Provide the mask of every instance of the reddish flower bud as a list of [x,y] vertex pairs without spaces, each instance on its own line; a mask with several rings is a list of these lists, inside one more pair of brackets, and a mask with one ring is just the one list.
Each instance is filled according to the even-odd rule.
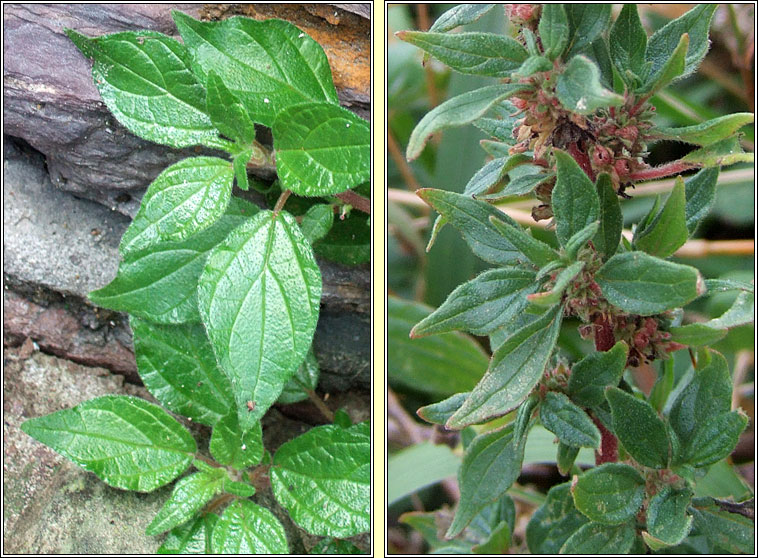
[[538,4],[505,4],[506,12],[510,20],[516,20],[516,22],[527,22],[538,17],[540,5]]

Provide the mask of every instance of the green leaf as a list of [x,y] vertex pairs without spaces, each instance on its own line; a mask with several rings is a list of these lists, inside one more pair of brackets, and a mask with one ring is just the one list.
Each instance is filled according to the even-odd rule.
[[529,550],[533,554],[556,555],[569,537],[582,526],[588,523],[587,518],[576,509],[570,491],[570,483],[564,483],[553,487],[548,491],[546,501],[535,511],[526,528],[526,539]]
[[543,425],[557,436],[560,442],[566,445],[577,448],[581,447],[598,448],[600,444],[600,433],[590,417],[579,407],[574,404],[565,394],[551,391],[547,393],[540,409],[540,419]]
[[464,74],[498,77],[507,77],[527,59],[528,54],[518,41],[508,36],[482,32],[468,32],[451,34],[434,32],[400,31],[395,34],[397,38],[414,45],[423,50],[454,70]]
[[422,339],[410,339],[409,335],[412,327],[428,315],[432,309],[424,305],[389,296],[387,300],[388,315],[387,328],[388,343],[394,348],[388,355],[388,373],[390,383],[437,396],[445,397],[460,392],[471,390],[481,376],[488,363],[488,357],[478,343],[468,336],[458,333],[446,333]]
[[568,43],[569,37],[569,27],[568,18],[563,5],[559,4],[545,4],[542,8],[542,12],[538,27],[538,31],[541,39],[545,54],[548,59],[553,60],[561,56]]
[[247,431],[243,431],[240,426],[236,410],[233,409],[214,426],[211,437],[209,447],[211,454],[217,462],[223,465],[229,465],[239,471],[261,462],[264,450],[260,421]]
[[690,235],[694,233],[698,225],[709,213],[715,202],[715,191],[720,169],[719,167],[713,167],[700,170],[697,174],[685,181],[685,194],[686,200],[685,211],[687,228]]
[[315,242],[313,246],[314,251],[321,257],[345,265],[353,266],[368,262],[371,258],[371,231],[365,215],[360,212],[353,212],[343,220],[339,219],[335,220],[333,225],[328,234],[320,240]]
[[527,396],[542,375],[556,341],[562,319],[562,309],[557,306],[545,312],[540,318],[513,333],[494,354],[487,372],[474,389],[469,398],[448,422],[446,427],[457,429],[505,414],[522,402]]
[[213,124],[221,133],[230,139],[245,145],[251,145],[255,140],[256,136],[254,124],[245,108],[236,96],[225,86],[223,81],[214,70],[209,70],[207,78],[206,110]]
[[328,61],[320,45],[289,22],[277,19],[261,21],[243,17],[233,17],[220,21],[202,22],[175,10],[172,15],[183,40],[193,57],[193,70],[204,78],[212,69],[221,77],[226,87],[239,99],[253,121],[270,127],[279,113],[291,105],[313,101],[326,101],[337,105],[338,101]]
[[534,272],[515,268],[502,268],[488,270],[477,277],[457,287],[440,307],[416,325],[410,333],[412,338],[455,330],[467,331],[477,335],[486,335],[505,324],[524,309],[528,302],[526,296],[537,289]]
[[286,554],[290,553],[284,528],[272,512],[248,500],[238,500],[227,507],[214,526],[211,537],[211,548],[213,553],[220,554]]
[[746,427],[748,422],[747,416],[740,411],[733,411],[708,418],[706,422],[701,424],[695,429],[689,442],[682,452],[680,461],[698,467],[710,465],[728,456],[735,448],[739,440],[739,436]]
[[476,437],[466,450],[458,476],[461,495],[453,521],[445,537],[452,538],[458,535],[484,507],[499,499],[508,489],[520,474],[524,445],[514,443],[512,424],[505,427],[484,433]]
[[651,64],[649,75],[654,76],[673,56],[682,36],[688,33],[690,44],[687,50],[684,67],[684,75],[688,75],[695,71],[707,52],[709,45],[708,32],[713,15],[717,6],[713,4],[701,4],[696,6],[683,15],[671,21],[652,35],[648,42],[645,57]]
[[553,64],[549,59],[543,56],[535,55],[530,55],[521,65],[518,69],[513,72],[512,76],[529,77],[540,72],[546,72],[553,69]]
[[626,72],[629,71],[638,78],[643,78],[646,71],[645,54],[647,43],[647,35],[640,20],[636,4],[624,4],[620,13],[610,30],[609,41],[611,59],[619,73],[631,87],[636,84],[630,83]]
[[613,431],[627,452],[639,463],[648,467],[659,469],[665,469],[669,462],[671,451],[669,439],[665,425],[651,405],[646,401],[640,399],[615,387],[609,387],[606,391],[606,397],[610,406],[613,423]]
[[180,242],[209,227],[224,214],[230,199],[234,174],[232,166],[228,161],[214,157],[191,157],[169,166],[153,181],[144,196],[139,210],[132,223],[124,234],[120,244],[120,253],[126,256],[167,241]]
[[451,416],[459,409],[470,393],[464,392],[455,394],[439,402],[421,407],[416,412],[419,417],[428,422],[434,424],[444,425]]
[[[261,211],[233,232],[209,254],[205,268],[198,284],[198,306],[212,346],[222,369],[232,383],[240,425],[243,431],[252,427],[276,400],[287,382],[303,361],[310,346],[318,318],[322,283],[321,276],[310,246],[293,217],[285,211],[275,215],[269,211]],[[249,411],[248,402],[254,402],[254,410]]]
[[535,238],[528,234],[518,225],[514,225],[505,222],[497,216],[490,216],[489,221],[507,241],[507,242],[515,247],[527,259],[538,267],[542,267],[554,260],[558,259],[559,255],[547,244]]
[[211,513],[206,513],[205,515],[197,517],[192,522],[188,522],[173,529],[167,536],[164,542],[157,550],[157,554],[205,554],[211,552],[210,545],[210,535],[215,524],[218,519],[218,515]]
[[742,291],[737,296],[732,305],[724,314],[719,317],[709,321],[704,324],[710,327],[719,329],[724,328],[726,329],[743,325],[753,322],[755,306],[753,293],[749,291]]
[[657,73],[652,73],[644,85],[637,89],[637,93],[648,98],[662,89],[678,78],[682,78],[685,71],[686,60],[685,60],[689,45],[689,36],[685,34],[681,38],[671,55]]
[[472,551],[476,554],[502,554],[506,552],[510,546],[511,540],[511,529],[507,522],[501,521],[492,531],[486,540],[472,547]]
[[689,488],[676,489],[669,485],[665,485],[657,494],[650,499],[646,515],[648,533],[668,546],[679,544],[689,533],[692,523],[692,517],[686,514],[689,505],[693,494]]
[[199,511],[217,494],[221,491],[224,479],[227,475],[225,470],[218,468],[215,475],[204,472],[195,473],[181,479],[175,484],[171,495],[164,505],[147,528],[146,535],[153,536],[162,533],[188,521]]
[[744,126],[753,123],[754,119],[753,113],[734,113],[709,120],[696,125],[678,128],[656,127],[651,130],[651,135],[656,139],[673,140],[702,146],[706,146],[731,136]]
[[595,221],[572,235],[568,240],[566,244],[565,251],[566,256],[570,261],[574,261],[576,259],[578,251],[586,245],[588,241],[594,237],[598,232],[600,228],[600,221]]
[[368,123],[347,109],[328,102],[313,102],[288,107],[278,113],[272,127],[276,155],[277,173],[283,189],[288,189],[299,196],[325,196],[345,191],[370,180],[370,131]]
[[696,347],[708,345],[712,345],[726,336],[728,330],[710,327],[707,323],[695,323],[682,326],[668,328],[671,335],[671,340],[686,345]]
[[685,243],[689,235],[686,224],[685,209],[686,202],[684,182],[680,176],[676,179],[674,188],[660,212],[652,219],[634,240],[634,245],[648,254],[662,258],[670,256]]
[[515,421],[513,422],[514,428],[513,433],[515,444],[525,444],[530,430],[534,423],[532,419],[535,411],[542,402],[537,394],[532,394],[519,406]]
[[448,128],[462,126],[472,122],[483,116],[491,107],[516,93],[526,90],[528,86],[521,84],[498,84],[484,87],[458,95],[444,102],[425,115],[412,132],[407,147],[406,155],[409,161],[416,159],[421,153],[429,137],[436,132]]
[[601,523],[594,522],[583,525],[567,540],[560,550],[560,554],[576,554],[580,555],[613,554],[619,555],[629,553],[635,541],[636,531],[630,523],[623,523],[619,525],[611,526]]
[[706,279],[705,282],[706,287],[709,294],[720,292],[725,292],[733,290],[741,290],[753,293],[754,291],[754,280],[748,282],[731,279]]
[[634,516],[639,509],[643,501],[645,493],[645,479],[634,469],[628,465],[617,463],[606,463],[584,473],[573,482],[571,489],[576,507],[592,521],[608,525],[617,525],[625,522]]
[[347,554],[351,555],[362,554],[366,553],[349,541],[331,538],[326,538],[321,540],[311,548],[309,554],[321,555],[328,554]]
[[490,194],[475,196],[479,199],[492,201],[502,199],[511,196],[518,196],[530,193],[540,184],[547,181],[555,176],[553,173],[549,173],[535,172],[537,173],[525,174],[511,178],[505,187],[498,192]]
[[505,240],[500,232],[490,221],[491,215],[512,225],[518,226],[510,217],[485,202],[473,199],[468,196],[442,190],[423,188],[416,192],[418,196],[439,213],[460,232],[474,254],[487,262],[501,265],[515,262],[520,254],[519,250]]
[[312,244],[327,235],[334,222],[334,210],[332,206],[327,204],[317,204],[308,209],[303,218],[301,224],[301,229],[306,239]]
[[695,268],[662,260],[639,251],[634,251],[615,255],[597,271],[595,278],[603,293],[610,303],[630,313],[644,315],[651,315],[682,306],[698,297],[703,291],[702,277]]
[[600,173],[596,184],[599,202],[599,213],[600,227],[598,232],[593,239],[593,244],[598,252],[603,255],[605,260],[613,256],[618,248],[623,227],[623,221],[621,209],[617,194],[612,185],[610,177],[607,173]]
[[611,4],[564,4],[569,25],[569,45],[564,59],[569,60],[572,56],[592,43],[607,29],[611,16]]
[[692,512],[695,527],[706,536],[711,543],[723,549],[727,552],[735,554],[752,554],[754,550],[754,521],[741,515],[724,511],[710,499],[704,499],[700,502],[693,502]]
[[712,418],[731,411],[732,383],[727,362],[723,355],[717,352],[709,350],[706,354],[710,355],[710,362],[704,366],[695,370],[694,374],[690,380],[674,399],[669,414],[669,422],[684,448],[689,443],[697,427],[706,423]]
[[413,445],[391,454],[387,462],[387,476],[394,480],[389,484],[387,492],[387,503],[391,505],[406,497],[426,487],[455,476],[460,467],[461,457],[455,454],[447,445],[434,444],[431,440]]
[[568,393],[575,402],[586,407],[598,407],[605,401],[605,387],[618,385],[626,365],[628,354],[628,346],[623,341],[619,341],[609,350],[605,352],[591,352],[572,367],[568,385]]
[[347,428],[331,425],[319,426],[284,444],[276,451],[270,473],[273,493],[281,505],[286,508],[294,522],[311,534],[343,538],[370,531],[370,423],[366,421]]
[[249,183],[247,173],[247,164],[252,157],[253,153],[253,147],[246,149],[239,152],[233,159],[233,169],[236,180],[237,186],[246,192],[249,188]]
[[696,150],[689,153],[680,159],[681,162],[703,167],[727,166],[733,164],[743,162],[748,163],[752,163],[754,159],[754,153],[745,153],[740,145],[739,140],[736,136],[732,136]]
[[388,342],[394,349],[388,353],[388,373],[391,384],[395,385],[399,384],[412,389],[443,397],[472,389],[488,365],[488,357],[478,343],[468,336],[458,333],[446,333],[422,339],[410,339],[409,335],[412,327],[428,315],[432,309],[427,306],[390,296],[387,300],[388,315],[387,330]]
[[601,108],[623,105],[624,101],[623,97],[603,87],[600,81],[600,72],[596,64],[581,54],[571,59],[563,73],[558,76],[555,89],[557,97],[565,109],[580,114],[590,114]]
[[464,195],[475,196],[479,194],[485,193],[500,183],[506,173],[504,169],[507,159],[503,157],[488,162],[469,180],[464,189]]
[[505,143],[512,145],[514,141],[512,133],[517,118],[510,115],[516,112],[516,108],[508,101],[502,101],[501,103],[495,104],[486,115],[478,118],[471,123],[489,136]]
[[247,220],[258,211],[257,206],[233,197],[224,216],[205,231],[180,243],[162,243],[150,249],[131,254],[120,263],[117,277],[103,288],[89,293],[88,297],[96,305],[124,312],[159,323],[175,323],[200,322],[196,296],[197,283],[209,251],[226,237],[230,231]]
[[92,71],[93,79],[105,104],[118,121],[137,136],[153,142],[178,148],[202,144],[217,137],[217,132],[206,112],[204,85],[190,69],[190,56],[185,46],[172,38],[157,32],[145,31],[115,33],[95,38],[89,38],[71,29],[66,29],[66,33],[83,54],[94,61]]
[[295,403],[309,398],[305,390],[315,390],[317,385],[320,374],[319,365],[312,348],[308,352],[304,361],[298,368],[294,376],[287,382],[276,403],[285,404]]
[[552,206],[556,223],[556,234],[563,247],[572,236],[594,222],[598,220],[600,210],[598,194],[595,186],[571,156],[562,151],[555,149],[557,176],[556,184],[552,193]]
[[194,440],[189,432],[163,409],[136,397],[107,395],[84,402],[70,409],[66,409],[41,417],[29,419],[20,425],[23,431],[86,470],[93,473],[110,486],[127,490],[149,492],[172,481],[188,468],[197,448]]
[[585,262],[575,262],[558,273],[554,283],[550,291],[542,292],[526,296],[530,303],[539,306],[548,307],[561,302],[564,293],[574,279],[581,273],[585,266]]
[[241,498],[248,498],[254,495],[256,491],[254,486],[243,482],[232,481],[226,477],[223,484],[223,491]]
[[580,448],[567,445],[562,442],[559,442],[556,458],[556,463],[559,473],[563,476],[568,476],[574,464],[579,452]]
[[219,368],[203,327],[199,324],[173,325],[160,325],[131,316],[130,325],[134,335],[134,346],[139,375],[149,392],[164,406],[173,412],[187,417],[201,424],[214,425],[235,405],[229,381]]
[[431,27],[429,31],[441,33],[452,30],[456,27],[473,23],[493,8],[497,4],[462,4],[453,7],[442,14],[434,23]]

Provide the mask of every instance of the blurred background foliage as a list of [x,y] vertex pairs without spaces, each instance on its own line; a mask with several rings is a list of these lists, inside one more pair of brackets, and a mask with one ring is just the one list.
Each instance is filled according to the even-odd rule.
[[[409,328],[444,301],[448,293],[489,266],[473,255],[454,227],[444,227],[430,253],[425,251],[435,216],[413,192],[421,186],[462,192],[467,181],[489,158],[478,142],[486,136],[474,126],[448,130],[433,139],[418,159],[409,164],[405,159],[405,146],[415,125],[430,109],[446,99],[496,81],[492,78],[459,75],[433,59],[422,65],[422,51],[393,37],[396,30],[426,29],[451,5],[388,4],[388,291],[388,369],[390,389],[388,411],[389,476],[389,551],[404,553],[429,552],[429,546],[420,532],[406,526],[430,518],[403,512],[421,512],[454,506],[458,495],[455,476],[460,460],[460,445],[475,435],[471,428],[459,434],[437,430],[416,417],[416,408],[471,388],[485,372],[490,352],[487,340],[454,332],[410,341]],[[712,47],[698,72],[659,93],[652,101],[656,109],[656,125],[685,126],[735,112],[754,111],[754,4],[719,5],[711,30]],[[675,260],[698,267],[706,278],[754,280],[755,180],[753,165],[741,164],[721,170],[714,210]],[[735,386],[734,404],[746,410],[752,420],[732,458],[716,464],[698,484],[700,495],[742,498],[753,489],[754,328],[751,324],[734,329],[713,347],[724,353],[732,367]],[[528,440],[523,474],[509,494],[516,501],[519,518],[512,543],[523,551],[523,528],[549,486],[563,481],[554,465],[556,446],[551,433],[536,427]],[[657,193],[665,197],[673,186],[673,179],[639,184],[621,204],[627,229],[649,210]],[[736,291],[701,298],[685,308],[685,320],[698,321],[720,316],[734,300]],[[672,5],[639,4],[640,16],[649,34],[692,7],[686,4]],[[577,322],[563,325],[559,344],[564,355],[574,362],[592,348],[576,333]],[[654,166],[680,157],[694,147],[674,142],[659,142],[651,147],[648,162]],[[502,9],[494,9],[465,30],[511,33]],[[665,364],[657,362],[626,373],[639,388],[648,393]],[[499,207],[509,213],[527,215],[534,200],[514,197]],[[689,352],[679,350],[672,359],[677,381],[692,368]],[[535,236],[556,246],[555,235],[542,224],[532,228]],[[744,128],[743,148],[754,151],[754,127]],[[594,456],[589,452],[580,455],[577,463],[593,464]]]

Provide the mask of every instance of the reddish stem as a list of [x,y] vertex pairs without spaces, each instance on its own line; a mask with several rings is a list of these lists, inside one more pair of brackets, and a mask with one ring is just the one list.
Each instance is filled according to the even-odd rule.
[[593,182],[595,181],[595,177],[589,157],[587,153],[581,150],[576,142],[571,142],[567,148],[568,153],[573,157],[578,164]]
[[656,167],[635,172],[628,175],[627,180],[632,181],[651,180],[677,174],[690,169],[697,168],[697,165],[677,161],[673,162]]
[[[597,426],[601,434],[601,446],[600,450],[595,452],[596,465],[600,465],[604,463],[618,461],[618,441],[614,434],[607,430],[597,418],[593,416],[593,420]],[[613,325],[605,316],[600,315],[594,320],[595,330],[595,347],[597,351],[608,351],[615,345],[615,339]]]
[[335,197],[350,205],[356,209],[370,215],[371,213],[371,200],[362,196],[359,194],[351,190],[346,190],[346,191],[336,194]]

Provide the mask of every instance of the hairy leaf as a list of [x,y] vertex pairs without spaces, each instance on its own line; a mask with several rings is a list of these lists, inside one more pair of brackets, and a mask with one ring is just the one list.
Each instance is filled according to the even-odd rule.
[[222,134],[235,141],[247,145],[252,144],[256,137],[254,124],[245,108],[234,94],[225,86],[223,81],[214,70],[208,71],[207,84],[206,110],[214,125]]
[[445,32],[453,29],[458,26],[467,25],[474,22],[492,9],[497,4],[461,4],[451,8],[442,14],[434,23],[429,30],[432,32]]
[[526,539],[529,550],[534,554],[553,555],[557,554],[568,538],[582,526],[588,523],[588,519],[575,508],[570,489],[570,483],[564,483],[553,487],[548,491],[546,500],[533,514],[526,528]]
[[581,475],[572,485],[571,489],[576,507],[592,521],[608,525],[616,525],[624,523],[635,515],[643,502],[645,483],[644,478],[634,469],[629,465],[618,463],[607,463],[589,470]]
[[713,143],[689,153],[680,159],[681,162],[704,167],[728,166],[729,165],[742,162],[751,163],[754,161],[754,153],[745,153],[740,145],[739,140],[736,136],[732,136]]
[[209,447],[211,454],[217,462],[223,465],[229,465],[240,471],[261,462],[264,451],[260,421],[247,431],[243,431],[240,426],[236,410],[233,409],[214,426],[211,437]]
[[702,146],[706,146],[731,136],[744,126],[753,123],[754,119],[753,113],[734,113],[709,120],[696,125],[678,128],[656,127],[651,130],[651,135],[656,139],[674,140]]
[[746,415],[740,411],[733,411],[708,418],[706,422],[700,425],[695,429],[689,442],[683,451],[680,460],[695,467],[702,467],[713,464],[728,456],[735,448],[739,440],[740,435],[747,425],[748,419]]
[[540,408],[540,419],[543,425],[557,436],[561,443],[573,447],[580,447],[599,448],[601,435],[591,418],[579,407],[574,404],[565,394],[551,391],[546,394],[545,399]]
[[651,405],[646,401],[641,400],[626,392],[614,387],[609,387],[606,391],[606,397],[610,406],[613,423],[613,431],[625,449],[637,462],[648,467],[659,469],[665,469],[669,462],[671,451],[670,443],[665,425]]
[[636,529],[629,523],[623,523],[619,525],[611,526],[602,523],[594,522],[583,525],[567,540],[560,550],[560,554],[594,555],[599,554],[625,554],[630,552],[635,541]]
[[599,213],[600,227],[592,241],[598,253],[602,254],[606,260],[613,256],[618,248],[623,228],[623,221],[621,209],[617,194],[612,185],[610,177],[607,173],[600,173],[596,184],[599,202]]
[[561,150],[554,150],[556,160],[557,176],[556,184],[552,193],[552,205],[556,223],[556,234],[563,247],[572,236],[597,220],[600,212],[599,200],[595,186],[571,156]]
[[284,387],[282,392],[277,400],[277,403],[284,404],[294,403],[308,399],[308,395],[305,390],[315,390],[317,385],[320,374],[319,364],[311,348],[308,352],[304,361],[298,368],[295,374]]
[[157,535],[180,525],[188,521],[210,501],[214,496],[220,492],[227,475],[225,469],[217,468],[214,473],[202,472],[197,472],[181,479],[175,484],[171,495],[164,505],[147,528],[146,534],[152,536]]
[[418,416],[430,423],[435,424],[444,425],[451,416],[458,410],[469,395],[469,391],[455,394],[439,402],[421,407],[416,411]]
[[692,511],[695,527],[706,536],[711,543],[731,553],[751,555],[754,549],[754,521],[741,515],[722,510],[719,506],[710,499],[704,499],[693,503]]
[[610,350],[603,352],[591,352],[572,367],[568,385],[568,393],[574,402],[587,407],[595,407],[601,405],[605,399],[605,386],[616,386],[620,381],[627,362],[628,346],[622,341],[618,341]]
[[507,223],[495,216],[490,216],[490,222],[506,240],[510,244],[517,248],[522,255],[538,267],[542,267],[554,260],[558,259],[559,255],[547,244],[533,237],[527,233],[518,225],[514,225]]
[[558,76],[555,89],[557,97],[565,109],[580,114],[591,114],[600,108],[620,106],[624,103],[624,98],[603,86],[600,80],[600,71],[595,63],[583,55],[578,55],[571,59],[563,73]]
[[719,167],[713,167],[700,170],[697,174],[685,181],[685,194],[686,200],[685,211],[687,228],[690,235],[694,233],[698,225],[708,214],[712,208],[715,201],[715,191],[720,169]]
[[636,4],[624,4],[610,31],[609,37],[610,55],[613,62],[620,75],[631,86],[635,85],[628,80],[627,70],[638,78],[643,78],[646,72],[645,55],[647,43],[647,35],[640,20]]
[[213,553],[222,554],[286,554],[290,553],[284,528],[272,512],[248,500],[238,500],[227,507],[213,528],[211,536],[211,548]]
[[564,4],[568,20],[570,37],[567,52],[564,58],[567,60],[595,41],[607,29],[611,16],[611,4]]
[[544,4],[538,27],[539,34],[544,48],[545,55],[548,59],[553,60],[560,57],[568,43],[569,37],[569,26],[568,19],[563,4]]
[[689,35],[682,35],[676,47],[669,58],[665,62],[656,73],[652,73],[646,82],[637,91],[638,94],[643,94],[647,97],[652,96],[678,78],[682,77],[685,71],[686,61],[686,55],[689,45]]
[[648,254],[662,258],[670,256],[685,243],[689,235],[686,223],[685,208],[686,202],[685,185],[681,177],[677,177],[674,188],[660,212],[646,225],[644,230],[638,232],[635,236],[634,245]]
[[686,512],[692,498],[693,493],[689,488],[675,489],[670,485],[666,485],[654,496],[650,500],[646,514],[648,533],[668,546],[679,544],[689,533],[692,523],[692,517],[687,515]]
[[205,515],[197,517],[192,521],[179,526],[171,530],[167,536],[163,544],[157,550],[157,554],[202,554],[211,553],[210,542],[210,535],[215,524],[218,519],[217,515],[213,513],[206,513]]

